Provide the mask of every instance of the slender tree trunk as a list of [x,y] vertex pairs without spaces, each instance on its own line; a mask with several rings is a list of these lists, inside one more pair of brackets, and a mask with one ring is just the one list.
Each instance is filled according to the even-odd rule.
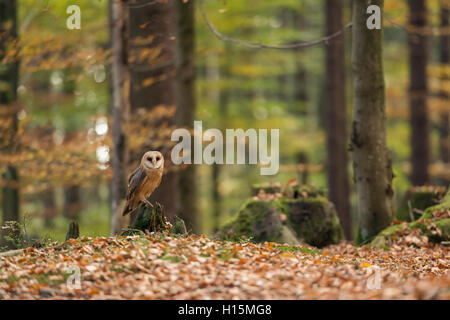
[[[219,188],[222,169],[221,165],[213,163],[212,172],[212,186],[213,188],[212,192],[213,208],[213,232],[219,231],[222,211],[222,199]],[[219,87],[218,98],[218,102],[219,128],[224,129],[227,118],[230,98],[230,90],[226,87]],[[230,78],[230,58],[231,52],[229,43],[224,42],[224,54],[225,60],[221,63],[219,63],[218,71],[220,83],[224,83]]]
[[[349,197],[348,163],[347,146],[346,100],[345,95],[346,91],[345,80],[345,44],[343,36],[332,39],[326,48],[326,115],[327,157],[327,174],[329,190],[329,198],[334,203],[338,213],[340,221],[347,239],[352,239],[351,213]],[[343,28],[343,0],[327,0],[326,5],[326,30],[325,34],[331,34]]]
[[220,165],[218,164],[213,164],[212,167],[212,198],[213,204],[212,202],[213,210],[213,231],[214,233],[218,231],[220,227],[221,207],[221,199],[219,190],[220,172]]
[[[440,120],[439,129],[439,150],[440,158],[443,163],[450,163],[450,158],[449,115],[449,111],[442,111],[439,116]],[[440,57],[441,69],[445,66],[449,67],[450,61],[450,34],[441,35],[440,42]],[[450,3],[446,6],[442,1],[440,12],[441,27],[444,29],[449,28],[450,24],[449,22],[450,16]],[[442,88],[440,95],[441,98],[448,101],[449,97],[448,93]],[[441,80],[443,83],[442,87],[444,87],[444,83],[450,80],[445,74],[441,76]],[[449,181],[444,181],[445,185],[447,185]]]
[[[42,200],[43,206],[43,213],[44,223],[46,227],[51,228],[53,225],[53,219],[57,216],[58,212],[55,197],[55,189],[50,185],[47,189],[41,192],[37,195],[37,199]],[[52,71],[40,71],[36,76],[37,82],[35,87],[35,91],[40,95],[44,96],[50,94],[51,90],[50,75]],[[49,123],[49,126],[44,128],[38,133],[47,139],[51,139],[54,132],[54,128]],[[53,141],[49,142],[53,145]]]
[[[2,125],[0,129],[0,150],[5,153],[10,152],[14,152],[16,149],[18,123],[17,118],[18,107],[16,103],[17,99],[17,89],[19,73],[19,61],[0,66],[0,116],[2,121]],[[19,221],[19,176],[16,167],[11,164],[2,169],[1,183],[2,193],[2,217],[3,223],[7,221]],[[17,39],[17,4],[15,0],[0,0],[0,62],[6,54],[8,43]]]
[[[175,79],[176,69],[175,62],[176,42],[176,7],[175,0],[155,2],[143,7],[135,7],[130,1],[130,53],[131,87],[131,113],[136,116],[140,109],[151,110],[160,105],[168,108],[176,106],[176,83]],[[151,202],[159,202],[163,205],[165,215],[171,220],[175,214],[179,214],[179,193],[177,173],[173,169],[170,159],[170,154],[168,151],[165,155],[165,171],[161,184],[151,196]],[[176,126],[175,116],[171,117],[166,116],[157,123],[153,122],[147,126],[149,130],[158,131],[161,125]],[[137,162],[145,151],[157,149],[161,146],[160,142],[150,141],[146,144],[145,149],[131,155],[131,161]],[[152,59],[141,59],[145,52],[152,52],[157,56]],[[148,79],[156,80],[150,85],[142,85]]]
[[64,186],[64,216],[69,219],[74,220],[78,220],[80,211],[81,211],[81,204],[80,189],[78,185],[72,185],[68,186]]
[[[429,126],[429,122],[427,110],[427,75],[426,71],[427,63],[427,36],[414,33],[409,33],[409,40],[410,89],[409,93],[410,99],[411,146],[411,162],[412,166],[411,181],[413,185],[423,185],[429,182],[428,167],[430,159]],[[409,0],[408,2],[410,11],[409,22],[411,26],[422,30],[427,24],[427,12],[425,0]]]
[[46,227],[52,227],[53,225],[53,220],[57,215],[57,210],[55,198],[55,191],[53,187],[50,187],[41,194],[41,198],[43,202],[44,208],[44,213],[43,215],[44,219],[44,223]]
[[[365,1],[353,1],[353,22],[352,33],[353,37],[352,52],[352,63],[354,75],[354,109],[351,139],[353,154],[354,177],[358,198],[359,232],[357,242],[362,242],[375,235],[390,224],[393,217],[393,204],[392,199],[393,195],[392,182],[393,175],[386,140],[385,88],[382,58],[382,46],[383,30],[369,30],[366,26],[367,16],[366,12],[367,6]],[[370,3],[383,9],[383,0],[374,0]]]
[[[176,64],[177,85],[176,88],[176,102],[177,106],[176,121],[178,127],[193,128],[193,124],[195,119],[196,101],[195,96],[195,77],[196,73],[195,62],[195,21],[194,17],[195,11],[195,0],[191,0],[186,3],[182,1],[176,1],[178,33],[178,46]],[[182,218],[186,221],[188,228],[192,228],[193,232],[199,233],[201,229],[198,209],[197,206],[197,190],[196,167],[193,165],[189,165],[179,173],[178,181],[180,210],[182,214]]]
[[[64,195],[64,199],[63,214],[66,218],[77,221],[79,217],[79,214],[82,208],[81,198],[80,191],[80,186],[75,184],[65,185],[63,189]],[[64,70],[63,89],[63,93],[66,95],[74,95],[76,87],[76,81],[71,77],[72,75],[69,69]],[[68,141],[73,138],[73,131],[66,132],[65,140]]]
[[128,46],[128,12],[127,3],[114,0],[110,0],[110,19],[111,43],[113,59],[112,64],[112,89],[112,111],[113,119],[112,132],[113,136],[112,167],[113,175],[111,187],[111,234],[117,234],[126,224],[126,220],[121,217],[121,202],[124,198],[126,193],[127,181],[128,145],[124,127],[128,120],[129,108],[129,103],[130,81],[127,50]]

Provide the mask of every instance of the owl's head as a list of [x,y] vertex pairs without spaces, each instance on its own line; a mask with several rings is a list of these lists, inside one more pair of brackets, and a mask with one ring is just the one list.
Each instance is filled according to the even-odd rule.
[[148,170],[159,169],[163,169],[164,165],[164,159],[161,153],[157,151],[147,151],[143,156],[141,162],[141,164],[143,168]]

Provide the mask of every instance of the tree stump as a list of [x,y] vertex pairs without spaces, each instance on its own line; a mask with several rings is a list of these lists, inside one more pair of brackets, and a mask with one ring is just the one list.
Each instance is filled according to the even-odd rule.
[[172,228],[170,229],[171,233],[176,234],[183,234],[181,235],[187,234],[187,231],[184,220],[177,216],[174,216],[174,222]]
[[[140,234],[144,234],[144,232],[165,232],[170,225],[167,220],[164,214],[164,208],[160,203],[156,202],[155,206],[152,208],[150,208],[144,204],[140,205],[136,212],[136,218],[127,229],[123,230],[121,234],[123,236]],[[170,233],[175,234],[187,234],[186,228],[184,220],[175,215],[173,225],[169,228]]]
[[79,238],[79,226],[77,222],[73,221],[71,222],[70,222],[68,231],[66,235],[66,241],[70,239],[75,239]]
[[136,213],[136,217],[135,221],[131,225],[131,229],[134,229],[142,231],[148,230],[149,232],[153,232],[164,231],[166,227],[166,223],[163,211],[163,206],[157,202],[153,208],[149,208],[146,204],[141,204]]

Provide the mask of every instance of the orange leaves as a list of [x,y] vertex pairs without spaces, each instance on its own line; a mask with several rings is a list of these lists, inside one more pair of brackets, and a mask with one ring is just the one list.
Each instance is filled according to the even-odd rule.
[[15,286],[15,283],[10,283],[7,288],[6,290],[9,291],[13,291]]
[[80,242],[78,241],[80,240],[71,238],[67,240],[66,243],[71,244],[76,244]]
[[99,289],[95,288],[93,288],[89,290],[88,293],[89,296],[92,296],[100,293]]
[[[0,259],[0,296],[6,299],[15,298],[37,298],[44,292],[51,292],[53,298],[96,299],[100,297],[108,299],[234,299],[300,299],[304,298],[339,299],[379,299],[406,298],[413,299],[427,297],[444,298],[450,282],[448,249],[442,246],[418,248],[394,245],[389,252],[362,247],[355,247],[347,243],[331,246],[319,251],[313,247],[284,245],[272,242],[260,244],[213,241],[204,236],[191,236],[184,238],[173,238],[166,234],[144,236],[97,238],[84,238],[56,251],[52,248],[26,250],[23,255]],[[64,284],[68,275],[65,270],[70,266],[79,266],[82,289],[68,290]],[[379,270],[381,288],[375,292],[366,286],[368,278],[376,276]]]

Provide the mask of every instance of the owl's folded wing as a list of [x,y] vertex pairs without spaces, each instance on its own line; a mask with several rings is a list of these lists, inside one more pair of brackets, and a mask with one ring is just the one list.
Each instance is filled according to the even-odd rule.
[[134,196],[136,195],[146,176],[146,174],[144,170],[143,171],[141,167],[138,167],[130,176],[128,184],[127,196],[126,199],[129,200]]

